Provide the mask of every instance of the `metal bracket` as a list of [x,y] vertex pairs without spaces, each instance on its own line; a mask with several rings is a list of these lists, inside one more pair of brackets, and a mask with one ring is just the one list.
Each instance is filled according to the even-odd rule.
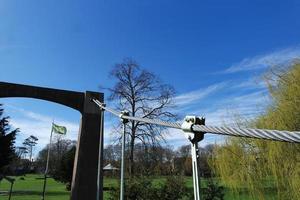
[[[101,106],[106,107],[106,104],[102,102],[99,102]],[[90,101],[96,103],[94,101],[95,99],[94,98],[90,98]],[[99,106],[100,110],[102,111],[106,110],[105,109]],[[97,99],[96,98],[96,100],[97,100]]]
[[125,124],[129,122],[129,120],[123,117],[125,116],[129,116],[129,111],[125,110],[120,112],[122,113],[119,115],[119,116],[123,124]]
[[205,125],[205,118],[201,117],[193,116],[186,116],[183,123],[182,122],[181,128],[185,133],[186,138],[192,142],[193,143],[201,141],[204,137],[205,132],[202,132],[194,131],[193,128],[194,125]]

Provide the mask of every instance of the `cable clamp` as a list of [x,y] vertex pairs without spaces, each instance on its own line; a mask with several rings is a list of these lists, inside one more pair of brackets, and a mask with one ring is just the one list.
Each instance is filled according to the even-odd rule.
[[192,142],[193,143],[201,141],[204,137],[205,132],[203,132],[195,131],[193,128],[194,125],[205,125],[205,119],[204,117],[190,116],[186,116],[184,119],[184,121],[181,126],[181,128],[185,133],[186,138]]
[[98,99],[92,98],[90,98],[90,101],[94,102],[97,106],[98,104],[98,107],[102,110],[100,111],[104,111],[106,106],[106,104],[102,102],[101,103]]
[[104,111],[106,106],[106,105],[107,104],[103,103],[100,102],[102,107],[100,107],[102,111]]
[[129,120],[123,117],[125,116],[129,116],[129,111],[125,110],[123,112],[122,110],[119,116],[123,124],[124,123],[125,124],[129,122]]

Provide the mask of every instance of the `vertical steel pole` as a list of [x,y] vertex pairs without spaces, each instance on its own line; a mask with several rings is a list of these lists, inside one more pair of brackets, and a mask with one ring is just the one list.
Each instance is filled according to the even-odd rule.
[[200,176],[199,172],[200,172],[198,160],[199,155],[198,154],[199,149],[198,146],[198,142],[200,142],[204,137],[205,132],[194,131],[193,126],[196,125],[205,125],[205,118],[201,117],[193,116],[186,116],[183,123],[182,122],[181,129],[184,131],[187,138],[191,143],[192,164],[193,174],[194,199],[196,200],[200,200],[200,191],[201,187],[200,180]]
[[129,112],[127,110],[123,110],[125,111],[122,111],[120,117],[123,124],[122,142],[122,147],[121,164],[121,174],[120,191],[120,200],[124,200],[125,190],[125,183],[124,179],[125,171],[125,151],[126,127],[126,123],[128,123],[128,119],[124,119],[123,116],[129,116]]
[[194,195],[194,199],[196,200],[200,200],[200,187],[201,187],[200,183],[200,179],[198,157],[198,142],[191,142],[191,148],[192,160],[193,178]]
[[99,148],[98,165],[97,183],[97,191],[96,198],[97,200],[101,200],[103,195],[102,196],[103,190],[100,183],[104,181],[100,179],[102,178],[103,180],[102,171],[102,162],[101,164],[102,158],[102,150],[103,146],[102,145],[102,141],[104,129],[104,111],[105,110],[101,109],[101,113],[100,128],[100,143]]
[[126,123],[123,123],[123,127],[122,140],[122,149],[121,166],[121,174],[120,191],[120,200],[124,200],[124,176],[125,170],[124,172],[125,166],[125,143],[126,127]]

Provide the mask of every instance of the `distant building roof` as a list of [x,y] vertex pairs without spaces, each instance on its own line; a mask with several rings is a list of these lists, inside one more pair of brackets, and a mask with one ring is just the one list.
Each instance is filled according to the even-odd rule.
[[110,164],[108,164],[104,167],[103,168],[104,172],[106,169],[107,171],[112,170],[119,170],[119,169],[115,167]]

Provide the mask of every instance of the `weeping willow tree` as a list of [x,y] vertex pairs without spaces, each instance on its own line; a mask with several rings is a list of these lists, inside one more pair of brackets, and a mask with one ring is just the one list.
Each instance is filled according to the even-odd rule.
[[[233,190],[236,198],[241,191],[246,189],[252,197],[252,199],[267,199],[267,193],[271,192],[276,195],[276,199],[289,199],[293,200],[300,199],[300,144],[294,144],[290,143],[269,141],[256,139],[234,138],[228,138],[225,144],[215,149],[214,154],[214,158],[211,162],[211,165],[220,178],[224,185],[225,185]],[[271,105],[269,105],[264,113],[248,125],[258,128],[262,128],[282,130],[300,131],[300,64],[294,64],[285,72],[276,73],[272,72],[272,76],[269,76],[267,80],[272,101]]]

